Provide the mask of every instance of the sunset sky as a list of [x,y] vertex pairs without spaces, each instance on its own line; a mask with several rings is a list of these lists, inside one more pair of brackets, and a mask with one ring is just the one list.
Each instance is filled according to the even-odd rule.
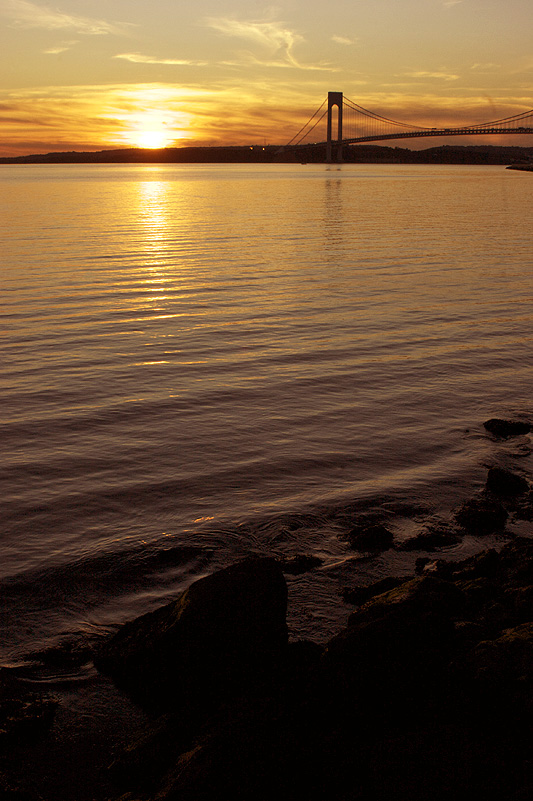
[[[252,0],[82,0],[0,0],[0,155],[142,146],[286,143],[319,106],[329,90],[340,91],[354,101],[385,116],[430,126],[484,122],[533,108],[532,0],[308,0],[283,0],[272,6]],[[533,146],[533,136],[506,138],[504,143]]]

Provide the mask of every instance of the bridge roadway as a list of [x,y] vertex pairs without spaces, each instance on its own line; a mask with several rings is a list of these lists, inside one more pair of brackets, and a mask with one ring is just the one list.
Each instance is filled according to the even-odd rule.
[[[336,147],[341,145],[397,139],[444,136],[476,136],[488,134],[492,135],[497,134],[533,134],[533,127],[501,128],[496,127],[484,128],[466,128],[461,128],[431,129],[428,130],[372,135],[362,137],[350,138],[340,140],[333,140],[331,144]],[[327,145],[327,142],[318,142],[314,143],[305,143],[312,146],[321,145]]]

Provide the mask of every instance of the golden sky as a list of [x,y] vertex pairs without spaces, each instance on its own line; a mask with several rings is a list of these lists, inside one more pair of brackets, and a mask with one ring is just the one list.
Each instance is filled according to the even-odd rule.
[[[274,5],[236,0],[57,0],[50,4],[27,0],[0,0],[0,155],[142,146],[286,143],[319,106],[329,90],[340,91],[355,102],[387,117],[434,127],[478,123],[533,109],[533,3],[529,0],[304,0],[284,0]],[[502,143],[533,146],[533,137],[502,137]],[[442,140],[416,140],[407,146],[442,145]],[[496,145],[494,136],[484,142]]]

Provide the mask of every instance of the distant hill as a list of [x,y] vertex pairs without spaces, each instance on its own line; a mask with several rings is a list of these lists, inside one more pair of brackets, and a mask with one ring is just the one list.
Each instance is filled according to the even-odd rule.
[[[130,148],[85,152],[73,151],[0,158],[0,164],[58,164],[81,163],[267,163],[278,162],[282,163],[301,162],[320,163],[326,160],[325,146],[314,145],[296,148],[270,146],[192,147],[153,149]],[[497,164],[506,165],[533,158],[533,147],[494,146],[490,145],[462,146],[448,145],[420,150],[364,144],[343,147],[343,158],[346,163],[415,163],[448,164]]]

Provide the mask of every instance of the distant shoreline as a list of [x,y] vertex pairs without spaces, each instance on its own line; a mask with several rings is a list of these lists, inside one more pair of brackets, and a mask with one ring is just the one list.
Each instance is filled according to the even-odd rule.
[[[0,157],[0,164],[59,164],[126,163],[325,163],[325,146],[310,146],[306,148],[287,148],[272,145],[262,146],[198,147],[166,148],[156,150],[136,148],[83,151],[55,152],[14,157]],[[462,164],[486,164],[509,165],[530,160],[533,156],[533,147],[495,146],[490,145],[474,146],[443,146],[414,151],[405,148],[370,145],[358,145],[344,147],[343,163]]]

